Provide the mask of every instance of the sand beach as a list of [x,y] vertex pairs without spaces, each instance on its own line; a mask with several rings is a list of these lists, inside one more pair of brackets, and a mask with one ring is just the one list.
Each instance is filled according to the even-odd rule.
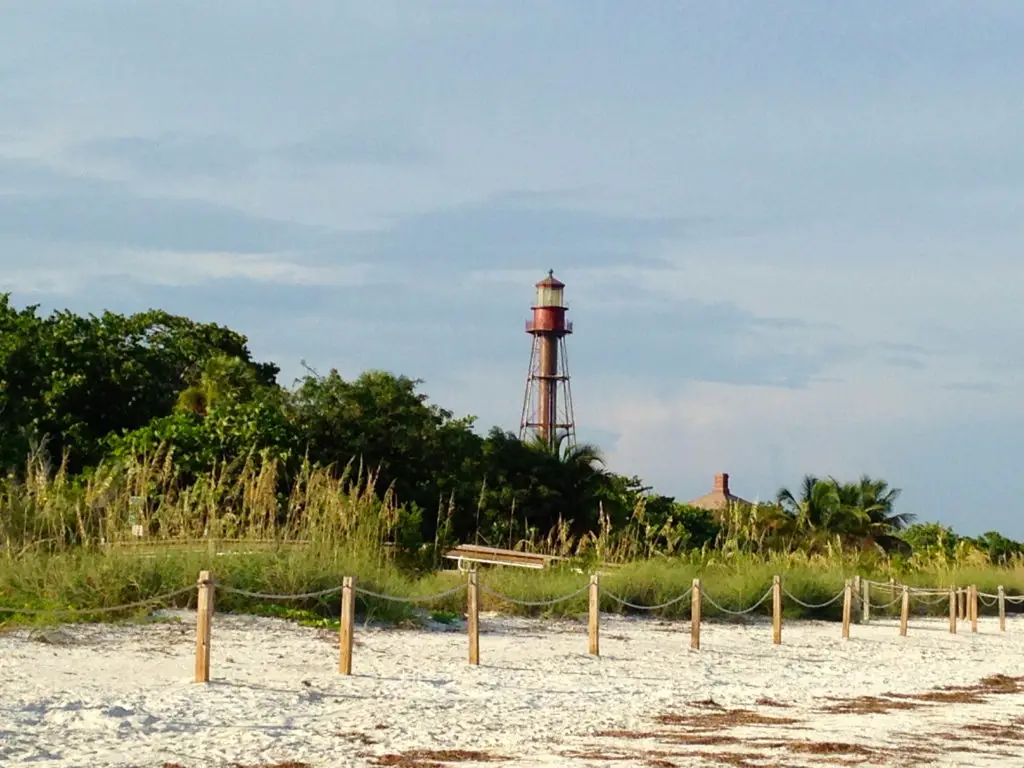
[[785,625],[782,646],[772,646],[769,622],[704,624],[701,651],[689,650],[689,623],[602,616],[601,657],[587,655],[586,621],[526,619],[481,615],[481,666],[468,666],[465,626],[436,624],[410,629],[357,626],[352,676],[338,675],[338,634],[274,619],[220,614],[214,618],[211,683],[193,683],[195,613],[163,610],[147,623],[11,630],[0,637],[0,764],[57,768],[284,766],[318,768],[333,766],[711,766],[1024,765],[1024,619],[1009,617],[1005,634],[992,619],[983,620],[977,635],[965,624],[952,636],[944,620],[915,619],[905,639],[891,619],[853,626],[851,640],[842,641],[838,623],[800,621]]

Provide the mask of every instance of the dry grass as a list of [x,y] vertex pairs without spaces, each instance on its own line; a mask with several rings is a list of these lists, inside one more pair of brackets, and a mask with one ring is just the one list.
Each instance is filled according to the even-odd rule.
[[886,714],[892,711],[916,709],[922,705],[909,701],[902,701],[874,696],[867,695],[849,699],[833,699],[838,703],[818,709],[817,711],[828,714],[853,714],[857,715],[880,714]]
[[685,726],[695,730],[718,730],[724,728],[747,726],[773,726],[794,725],[801,721],[795,718],[765,715],[746,709],[723,709],[699,714],[678,714],[672,713],[656,716],[655,721],[664,725],[674,725]]
[[382,755],[375,758],[372,764],[380,766],[395,766],[399,768],[444,768],[446,764],[462,762],[503,762],[512,760],[512,758],[480,751],[466,750],[439,750],[417,749],[399,753]]
[[[691,757],[698,757],[709,762],[721,765],[731,766],[734,768],[766,768],[765,763],[761,762],[765,759],[762,755],[755,753],[711,752],[701,751],[691,753]],[[774,763],[772,768],[779,768],[778,763]]]
[[350,743],[357,743],[367,747],[378,743],[376,740],[361,732],[355,731],[350,732],[339,732],[334,735]]
[[[663,728],[649,731],[608,730],[596,733],[597,737],[634,741],[647,740],[694,749],[685,751],[617,750],[596,750],[586,753],[563,753],[567,758],[644,761],[651,766],[672,766],[672,758],[695,759],[736,768],[762,768],[782,766],[788,758],[804,765],[809,758],[816,764],[841,766],[876,765],[916,766],[932,764],[936,756],[945,751],[959,751],[972,754],[1013,758],[1020,755],[994,752],[992,748],[1024,745],[1024,716],[1006,722],[984,722],[968,724],[952,733],[918,733],[896,734],[897,742],[877,746],[858,743],[791,738],[788,733],[737,736],[728,732],[735,727],[758,728],[796,725],[804,721],[794,717],[781,717],[744,709],[730,709],[709,698],[688,703],[691,712],[662,714],[652,719]],[[816,711],[832,714],[874,715],[913,710],[934,705],[986,702],[989,696],[1024,693],[1024,677],[992,675],[970,685],[945,687],[913,694],[888,693],[882,696],[863,696],[847,699],[828,697],[834,703]],[[766,707],[787,707],[792,706],[767,698],[760,698],[756,704]],[[707,747],[721,747],[718,752]]]
[[740,743],[741,740],[737,737],[725,734],[693,733],[686,733],[671,731],[639,731],[611,730],[598,732],[593,735],[598,738],[614,738],[626,740],[653,740],[682,745],[705,746],[722,746]]
[[820,712],[832,714],[886,714],[892,711],[916,709],[926,704],[978,704],[986,702],[988,696],[1024,693],[1024,677],[1013,677],[997,674],[985,678],[973,685],[965,686],[944,686],[934,690],[911,694],[887,693],[882,696],[864,696],[848,699],[831,699],[838,703],[819,709]]
[[885,695],[893,699],[941,704],[945,703],[966,704],[977,704],[987,701],[979,692],[967,690],[958,691],[950,690],[935,690],[921,693],[909,694],[886,693]]
[[690,702],[689,701],[688,706],[700,709],[707,709],[722,710],[725,708],[710,697],[707,699]]
[[597,750],[573,750],[560,752],[560,756],[572,759],[610,761],[622,761],[633,760],[637,758],[636,753],[624,753],[626,752],[613,753]]
[[765,745],[770,748],[783,749],[796,754],[831,755],[854,755],[864,757],[877,757],[884,751],[853,743],[843,742],[822,742],[806,740],[792,740],[769,743]]
[[1020,693],[1024,692],[1024,677],[1014,677],[1001,674],[995,674],[982,679],[978,685],[971,687],[975,690],[983,691],[992,694],[1007,694]]
[[788,708],[792,706],[768,697],[763,697],[756,700],[755,704],[761,706],[779,708]]
[[997,723],[992,722],[969,724],[965,725],[964,729],[985,740],[989,743],[1003,744],[1024,742],[1024,733],[1018,720],[1017,724]]

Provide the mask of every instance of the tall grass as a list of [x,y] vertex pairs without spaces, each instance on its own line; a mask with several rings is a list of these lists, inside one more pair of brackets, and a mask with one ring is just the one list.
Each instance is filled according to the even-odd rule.
[[[396,503],[390,489],[377,489],[374,474],[349,464],[341,473],[304,464],[283,493],[278,463],[251,455],[239,466],[222,466],[187,483],[180,482],[171,453],[161,450],[145,460],[103,464],[85,477],[71,477],[63,464],[52,469],[43,455],[29,457],[22,479],[0,479],[0,606],[49,610],[110,607],[158,596],[195,582],[199,569],[214,570],[219,582],[254,592],[301,593],[333,587],[345,575],[355,575],[381,589],[408,590],[408,578],[401,574],[419,564],[395,542],[407,512]],[[257,608],[254,600],[227,593],[218,596],[218,606],[226,611]],[[334,609],[326,602],[292,603],[327,615]],[[377,612],[393,617],[404,613],[382,604]]]
[[161,449],[148,459],[104,463],[87,476],[71,477],[63,463],[53,471],[42,454],[29,457],[22,481],[9,477],[0,482],[0,542],[8,554],[35,551],[55,552],[122,545],[137,541],[136,530],[149,542],[184,542],[202,540],[242,539],[262,541],[310,541],[321,547],[350,549],[383,556],[399,528],[403,509],[396,504],[390,489],[377,490],[374,474],[349,464],[340,474],[304,463],[291,482],[290,491],[282,496],[279,463],[250,454],[240,466],[222,465],[188,483],[182,482],[174,467],[172,452]]
[[[40,455],[29,459],[22,479],[0,479],[0,606],[35,610],[98,609],[155,597],[194,583],[199,570],[212,570],[219,584],[254,592],[297,594],[336,587],[349,574],[370,591],[397,596],[424,596],[444,591],[465,578],[456,572],[437,570],[454,510],[449,504],[438,508],[438,539],[412,552],[399,541],[403,530],[416,525],[387,489],[377,489],[373,474],[351,465],[339,473],[305,464],[283,492],[279,466],[255,456],[184,484],[176,473],[172,454],[159,450],[145,461],[104,464],[86,477],[70,477],[62,465],[52,469]],[[542,601],[566,595],[586,585],[590,571],[602,571],[603,611],[625,611],[611,594],[638,605],[660,605],[688,591],[699,576],[709,597],[729,610],[743,610],[759,600],[779,573],[787,590],[807,604],[823,603],[836,595],[853,575],[925,586],[973,585],[992,593],[1002,584],[1010,595],[1024,594],[1024,561],[996,569],[976,552],[953,562],[942,560],[892,563],[880,553],[852,553],[836,546],[815,554],[756,552],[727,539],[721,548],[683,551],[672,531],[647,525],[640,507],[626,526],[616,530],[605,515],[597,532],[575,540],[561,524],[542,539],[519,543],[522,548],[542,549],[568,558],[561,566],[540,572],[501,567],[482,570],[481,584],[515,600]],[[339,596],[278,602],[241,596],[221,589],[216,596],[217,611],[273,612],[280,606],[328,619],[338,616]],[[484,593],[482,609],[524,614],[570,616],[586,613],[586,594],[548,607],[519,606]],[[368,618],[399,622],[419,615],[410,605],[360,596],[358,608]],[[822,609],[805,609],[787,598],[786,617],[839,618],[841,602]],[[464,592],[429,603],[431,609],[460,613],[466,604]],[[664,618],[689,616],[688,599],[653,613]],[[177,607],[194,606],[195,592],[177,599]],[[725,616],[708,601],[703,604],[706,617]],[[29,614],[0,614],[0,620],[27,620]],[[763,616],[770,612],[770,600],[753,614]],[[947,608],[941,603],[929,610],[941,615]],[[81,613],[82,620],[98,619],[100,614]],[[132,526],[140,526],[145,535],[137,540]]]

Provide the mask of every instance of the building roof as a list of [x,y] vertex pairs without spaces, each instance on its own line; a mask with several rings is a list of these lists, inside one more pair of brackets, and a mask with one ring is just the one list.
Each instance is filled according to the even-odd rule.
[[553,276],[553,270],[549,270],[547,277],[535,284],[535,287],[547,287],[564,288],[565,284]]
[[729,473],[719,473],[715,475],[713,490],[709,493],[687,502],[686,505],[702,509],[715,511],[724,509],[731,503],[752,506],[751,502],[733,494],[729,487]]

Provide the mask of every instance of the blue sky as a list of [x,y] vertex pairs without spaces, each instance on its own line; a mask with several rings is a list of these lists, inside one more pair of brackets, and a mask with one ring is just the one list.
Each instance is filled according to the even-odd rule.
[[523,329],[535,283],[552,267],[565,282],[576,330],[569,349],[579,435],[603,446],[613,471],[640,474],[663,492],[686,500],[708,491],[714,472],[729,471],[735,492],[763,500],[808,472],[851,479],[866,471],[904,489],[901,507],[971,534],[994,528],[1024,539],[1021,376],[1024,357],[1024,141],[1024,6],[1018,2],[606,2],[591,0],[302,2],[7,2],[0,23],[0,287],[21,304],[130,312],[158,306],[247,332],[256,355],[280,362],[286,383],[301,373],[301,361],[350,376],[373,367],[421,377],[434,401],[515,430],[530,347]]

